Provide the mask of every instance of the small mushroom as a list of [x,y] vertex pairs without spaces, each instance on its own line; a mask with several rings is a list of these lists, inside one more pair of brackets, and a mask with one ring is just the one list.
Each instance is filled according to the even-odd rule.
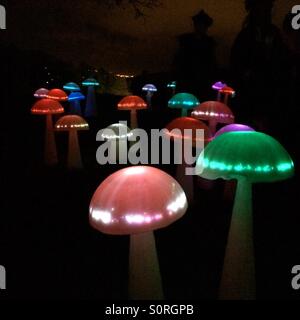
[[58,163],[57,152],[55,138],[53,128],[53,123],[52,114],[60,114],[64,112],[64,108],[62,106],[58,101],[44,98],[36,102],[31,109],[31,113],[37,115],[46,115],[46,122],[45,145],[45,163],[48,165],[54,165]]
[[217,97],[217,101],[221,101],[221,95],[220,90],[227,86],[226,84],[219,81],[220,82],[217,82],[212,85],[212,89],[216,90],[218,92]]
[[68,96],[67,95],[63,90],[59,89],[53,89],[48,92],[47,97],[49,99],[55,100],[60,102],[64,102],[68,100]]
[[252,224],[252,184],[262,182],[274,182],[284,180],[290,177],[294,174],[294,165],[292,160],[286,150],[274,139],[266,134],[255,132],[230,132],[222,135],[211,142],[200,155],[197,161],[196,172],[202,177],[211,180],[215,180],[219,178],[227,180],[236,179],[238,183],[229,232],[220,289],[220,298],[225,299],[250,300],[255,299],[255,271]]
[[173,97],[176,93],[177,83],[176,81],[171,81],[173,82],[169,82],[167,85],[167,88],[171,89]]
[[37,90],[36,90],[34,94],[34,97],[39,99],[46,98],[49,92],[49,90],[45,88],[41,88]]
[[235,95],[235,90],[233,88],[226,86],[219,90],[220,94],[224,94],[225,98],[224,96],[224,104],[228,105],[228,100],[229,96],[232,97],[236,96]]
[[231,124],[227,125],[222,128],[216,133],[214,138],[216,138],[221,135],[225,133],[232,132],[243,132],[248,131],[252,132],[255,131],[254,129],[246,125],[240,124]]
[[80,91],[80,89],[79,85],[73,82],[70,82],[66,84],[63,87],[63,89],[67,91],[74,92]]
[[100,83],[96,80],[92,78],[89,78],[82,82],[82,86],[84,86],[88,88],[88,92],[87,96],[85,112],[85,117],[93,117],[97,115],[96,102],[95,88],[100,86]]
[[151,84],[147,84],[142,88],[143,89],[141,90],[146,92],[146,97],[147,103],[149,108],[151,108],[152,102],[151,100],[154,92],[157,92],[157,89],[155,85]]
[[169,100],[168,105],[169,108],[175,108],[183,110],[182,111],[181,117],[185,117],[187,116],[187,112],[188,110],[196,108],[200,103],[198,99],[193,95],[188,93],[178,93]]
[[92,227],[104,233],[114,235],[130,235],[129,274],[129,295],[131,299],[138,299],[142,300],[155,299],[163,299],[163,293],[159,265],[153,231],[162,228],[166,227],[182,217],[185,213],[188,205],[185,194],[180,186],[171,176],[160,170],[152,167],[140,166],[134,166],[116,172],[103,181],[98,188],[92,198],[89,211],[89,220]]
[[137,114],[137,110],[147,109],[147,105],[145,101],[141,98],[137,96],[128,96],[124,98],[118,103],[118,110],[129,110],[131,113],[131,123],[130,125],[132,129],[134,129],[138,128]]
[[221,123],[222,124],[230,124],[234,123],[235,118],[232,112],[228,106],[220,102],[216,101],[208,101],[201,104],[196,108],[194,110],[191,115],[194,118],[200,120],[208,121],[211,132],[214,135],[216,131],[217,124]]
[[82,162],[80,148],[78,138],[78,131],[89,130],[89,126],[87,122],[81,117],[77,115],[66,115],[58,120],[55,125],[55,131],[69,131],[68,156],[68,169],[82,169]]
[[85,97],[81,92],[77,91],[78,92],[73,92],[69,95],[68,100],[70,103],[70,113],[72,114],[76,114],[80,116],[82,115],[82,113],[80,101],[84,100],[85,98]]

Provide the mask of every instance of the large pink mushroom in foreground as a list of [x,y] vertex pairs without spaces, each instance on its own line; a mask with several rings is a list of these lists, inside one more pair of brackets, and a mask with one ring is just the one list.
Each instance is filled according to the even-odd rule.
[[130,235],[129,274],[129,295],[131,299],[163,299],[163,294],[158,259],[153,231],[162,228],[166,227],[182,217],[185,213],[188,205],[185,193],[175,179],[159,169],[147,166],[135,166],[120,170],[110,176],[100,184],[92,198],[90,205],[89,216],[90,224],[96,229],[106,234],[119,235]]

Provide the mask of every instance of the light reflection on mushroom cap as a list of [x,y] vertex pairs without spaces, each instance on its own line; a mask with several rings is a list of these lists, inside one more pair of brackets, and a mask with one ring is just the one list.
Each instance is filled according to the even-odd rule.
[[80,91],[80,89],[79,85],[73,82],[68,82],[70,83],[65,84],[63,87],[64,90],[73,91]]
[[134,166],[116,172],[103,181],[98,188],[92,198],[90,205],[89,217],[90,223],[94,228],[104,233],[119,235],[142,233],[166,227],[183,216],[188,208],[187,200],[184,192],[176,180],[161,170],[152,167],[140,166]]
[[34,94],[34,97],[39,98],[46,98],[49,92],[49,90],[45,88],[41,88],[37,90],[36,90]]
[[34,114],[40,115],[51,114],[59,114],[64,112],[64,108],[62,106],[58,101],[50,99],[45,98],[36,102],[31,109],[31,113]]
[[230,124],[228,125],[227,125],[222,128],[215,134],[215,138],[216,138],[221,135],[229,132],[244,131],[255,131],[254,129],[246,125],[240,124]]
[[66,115],[58,120],[55,125],[55,129],[58,131],[68,131],[73,129],[76,130],[88,130],[89,128],[89,126],[87,122],[81,117],[77,115]]
[[48,92],[47,98],[63,102],[63,101],[67,101],[68,100],[68,96],[67,95],[63,90],[59,89],[53,89]]
[[198,106],[199,106],[200,103],[198,99],[194,95],[187,93],[178,93],[171,98],[168,103],[168,107],[171,108],[188,109],[192,109]]
[[147,107],[147,105],[145,101],[141,98],[137,96],[128,96],[124,98],[118,103],[118,109],[121,110],[133,110],[146,109]]
[[156,86],[152,84],[146,84],[142,89],[143,91],[156,92],[157,90]]

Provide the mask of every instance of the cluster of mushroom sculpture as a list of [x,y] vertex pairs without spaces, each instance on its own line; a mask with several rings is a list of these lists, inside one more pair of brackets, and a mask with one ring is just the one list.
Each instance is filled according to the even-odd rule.
[[[222,82],[217,82],[211,87],[218,92],[217,100],[200,103],[197,97],[188,93],[176,93],[176,81],[167,84],[174,94],[167,104],[169,108],[181,110],[181,117],[175,119],[166,126],[165,136],[174,142],[185,141],[196,149],[197,159],[195,167],[188,157],[184,157],[183,164],[177,166],[176,180],[161,170],[148,166],[133,166],[117,171],[102,182],[93,195],[89,210],[89,219],[91,226],[102,233],[114,235],[130,235],[129,272],[129,296],[133,299],[163,299],[163,292],[159,264],[153,231],[168,226],[185,215],[189,203],[193,202],[194,185],[193,180],[195,174],[206,180],[223,179],[227,181],[237,180],[237,185],[225,255],[219,295],[221,299],[256,299],[255,276],[255,265],[253,239],[252,202],[252,183],[273,182],[290,178],[294,173],[294,164],[289,154],[275,139],[248,126],[235,123],[235,117],[228,105],[229,97],[235,96],[235,91]],[[81,168],[82,163],[77,134],[78,130],[88,130],[88,124],[81,116],[81,109],[79,101],[85,98],[80,91],[79,86],[74,83],[67,83],[63,89],[70,91],[69,97],[60,89],[49,90],[42,88],[36,91],[34,96],[39,99],[31,109],[32,114],[46,115],[46,134],[45,159],[47,164],[52,165],[57,163],[57,155],[55,143],[54,131],[69,131],[68,168]],[[118,110],[130,111],[130,129],[124,124],[112,124],[96,137],[113,144],[117,143],[117,158],[123,158],[126,153],[122,141],[127,140],[132,130],[138,128],[137,111],[151,107],[151,99],[157,88],[152,84],[147,84],[142,89],[146,94],[147,103],[140,96],[126,96],[117,105]],[[87,79],[81,84],[88,87],[87,106],[85,112],[86,118],[96,114],[94,88],[100,85],[95,79]],[[52,115],[64,113],[62,104],[68,100],[72,103],[71,114],[62,116],[53,127]],[[192,169],[192,175],[186,175],[186,168]],[[200,137],[196,134],[200,129],[203,133]],[[195,143],[201,139],[201,148]],[[184,150],[178,156],[183,158]],[[224,126],[218,130],[218,126]]]

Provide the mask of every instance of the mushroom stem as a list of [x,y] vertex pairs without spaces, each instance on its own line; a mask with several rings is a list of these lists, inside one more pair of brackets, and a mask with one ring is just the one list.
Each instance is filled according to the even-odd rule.
[[221,93],[219,90],[217,96],[217,101],[221,101]]
[[215,119],[211,119],[209,122],[209,128],[212,135],[215,135],[217,127],[217,121]]
[[226,92],[224,99],[224,104],[227,105],[228,105],[229,96]]
[[130,240],[129,270],[129,298],[135,300],[163,300],[163,294],[160,271],[154,235],[152,231],[146,233],[131,235]]
[[69,133],[69,137],[68,154],[68,168],[71,169],[78,169],[82,168],[82,163],[80,149],[78,138],[77,130],[71,129]]
[[82,114],[80,101],[78,100],[74,100],[76,101],[71,101],[70,106],[70,114],[75,114],[81,116]]
[[152,104],[152,103],[151,99],[153,94],[149,91],[148,90],[146,97],[148,108],[151,108]]
[[224,262],[223,271],[220,289],[220,299],[225,300],[251,300],[255,299],[255,275],[254,252],[252,235],[253,231],[252,212],[252,184],[245,178],[238,180],[238,182],[234,206],[232,216]]
[[97,115],[96,106],[96,102],[95,91],[94,86],[89,86],[88,88],[88,92],[86,106],[85,113],[85,117],[93,117]]
[[182,107],[182,112],[181,116],[183,117],[187,117],[188,113],[187,109],[183,108]]
[[47,114],[46,117],[46,123],[45,142],[45,156],[44,154],[45,159],[45,163],[50,166],[55,165],[58,163],[57,153],[56,144],[53,127],[53,123],[52,116],[51,114]]
[[138,128],[137,113],[137,111],[135,110],[131,110],[131,128],[134,129]]

